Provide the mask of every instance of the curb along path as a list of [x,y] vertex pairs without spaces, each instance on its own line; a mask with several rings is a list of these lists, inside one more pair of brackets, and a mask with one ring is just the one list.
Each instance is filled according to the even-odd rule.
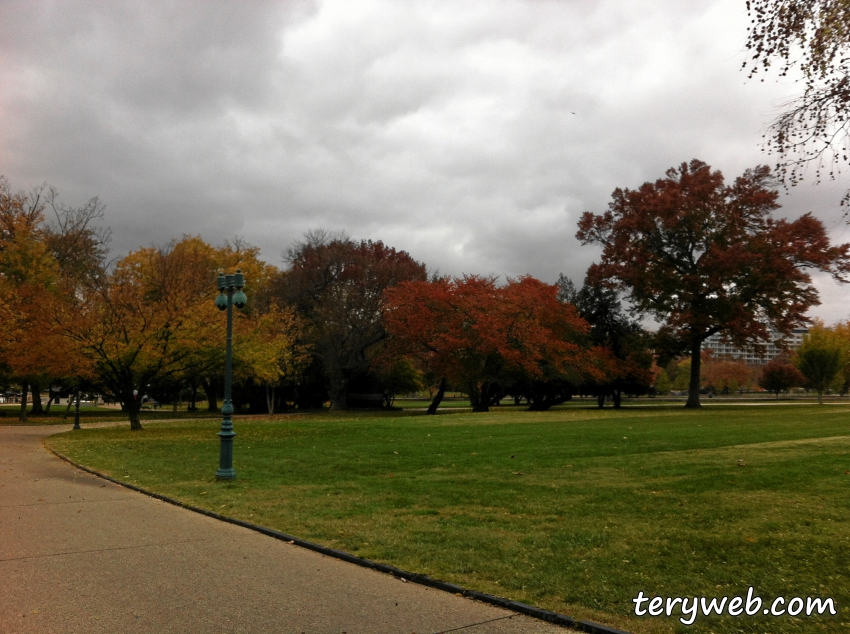
[[269,529],[186,505],[99,474],[68,460],[61,462],[40,445],[44,437],[70,427],[0,427],[0,547],[0,632],[257,632],[432,633],[445,632],[542,633],[567,631],[559,624],[594,634],[623,634],[619,630],[474,591],[358,557]]

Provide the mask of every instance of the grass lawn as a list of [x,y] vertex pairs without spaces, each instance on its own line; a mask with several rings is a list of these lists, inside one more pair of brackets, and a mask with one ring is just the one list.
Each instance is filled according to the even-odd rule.
[[[217,420],[151,424],[141,433],[122,428],[84,430],[48,438],[47,444],[73,459],[119,478],[184,501],[437,578],[637,632],[850,632],[850,409],[843,405],[715,405],[696,411],[666,406],[600,410],[571,407],[537,414],[509,409],[485,414],[451,413],[433,417],[408,413],[315,414],[268,420],[236,421],[235,460],[238,480],[220,484],[213,479],[218,459]],[[699,617],[689,628],[670,618],[636,618],[632,599],[638,595],[676,597],[745,595],[749,586],[769,604],[776,597],[833,597],[838,613],[837,617]]]

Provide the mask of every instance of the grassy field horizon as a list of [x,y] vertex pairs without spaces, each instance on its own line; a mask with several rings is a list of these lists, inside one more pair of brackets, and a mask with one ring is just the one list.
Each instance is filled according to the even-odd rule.
[[[850,629],[850,435],[847,405],[777,405],[761,407],[723,404],[686,412],[680,405],[599,410],[574,406],[538,413],[499,407],[487,414],[452,412],[433,417],[411,412],[318,413],[236,421],[235,482],[215,482],[218,454],[217,421],[202,419],[150,424],[140,433],[122,427],[84,430],[52,436],[45,442],[63,455],[114,477],[195,505],[423,574],[635,632],[831,632]],[[677,616],[641,619],[633,614],[635,596],[714,597],[745,595],[749,586],[767,601],[777,597],[832,597],[839,612],[836,617],[698,617],[692,626],[681,625]]]

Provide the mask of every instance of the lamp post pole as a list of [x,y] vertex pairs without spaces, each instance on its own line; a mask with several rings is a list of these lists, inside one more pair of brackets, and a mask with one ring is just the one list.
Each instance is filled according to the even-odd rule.
[[78,386],[75,391],[76,393],[76,403],[73,429],[81,429],[80,424],[80,392]]
[[216,474],[218,480],[230,480],[235,479],[236,475],[233,465],[233,439],[235,435],[232,421],[233,409],[231,397],[232,381],[232,350],[233,306],[243,308],[248,300],[242,290],[244,286],[244,278],[240,268],[235,275],[218,274],[218,288],[220,292],[215,302],[218,309],[227,311],[226,351],[224,401],[222,408],[222,420],[221,429],[218,435],[220,439],[220,464]]

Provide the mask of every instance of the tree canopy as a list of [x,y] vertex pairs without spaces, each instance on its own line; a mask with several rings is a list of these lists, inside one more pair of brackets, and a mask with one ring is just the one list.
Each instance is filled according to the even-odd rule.
[[475,412],[488,411],[491,401],[491,387],[500,381],[532,381],[570,379],[578,386],[585,374],[598,371],[580,341],[589,329],[572,305],[560,303],[557,298],[558,288],[530,277],[518,278],[500,287],[492,277],[467,276],[457,279],[445,278],[401,284],[385,293],[384,320],[396,353],[413,354],[435,376],[445,378],[468,393]]
[[[104,269],[108,233],[99,229],[98,222],[102,217],[103,207],[96,198],[79,208],[66,206],[59,202],[57,191],[44,185],[35,187],[28,193],[13,192],[5,178],[0,177],[0,286],[4,299],[0,324],[0,351],[5,371],[20,384],[22,392],[21,420],[27,419],[27,394],[31,387],[33,395],[33,413],[41,413],[41,386],[55,383],[74,384],[91,376],[91,366],[73,342],[62,337],[55,319],[89,281],[99,276]],[[55,224],[50,224],[44,216],[48,207],[53,210]]]
[[665,178],[643,184],[638,190],[615,189],[607,212],[597,215],[586,211],[580,219],[577,236],[583,244],[599,244],[603,249],[600,262],[589,267],[588,279],[626,291],[636,312],[651,315],[661,323],[660,337],[691,356],[688,407],[699,407],[701,343],[712,334],[723,333],[741,348],[768,340],[771,325],[784,334],[805,321],[807,308],[818,303],[818,295],[807,270],[827,272],[844,283],[850,270],[850,244],[831,246],[822,223],[808,213],[793,221],[772,218],[771,213],[779,207],[769,168],[762,166],[750,169],[728,186],[720,172],[695,159],[667,171]]
[[427,275],[425,266],[411,258],[408,253],[391,248],[378,241],[354,241],[343,234],[337,235],[314,230],[287,252],[289,269],[281,274],[276,283],[275,296],[278,301],[291,305],[304,320],[307,329],[306,336],[311,352],[321,364],[326,379],[332,409],[346,409],[348,385],[355,376],[368,370],[370,362],[366,351],[387,337],[381,317],[382,297],[385,290],[405,281],[424,281]]
[[590,326],[590,341],[601,350],[610,351],[610,358],[600,358],[600,369],[604,370],[601,376],[583,386],[583,392],[597,395],[600,408],[604,405],[605,398],[610,395],[616,408],[620,408],[622,393],[640,394],[648,392],[654,380],[653,357],[650,352],[649,337],[640,324],[629,316],[623,307],[616,290],[595,279],[586,279],[581,289],[577,290],[571,280],[562,274],[557,283],[559,301],[575,305],[579,314]]
[[[751,77],[778,65],[780,76],[785,76],[795,68],[802,74],[803,94],[788,102],[768,133],[767,147],[779,154],[778,172],[794,186],[802,179],[805,166],[814,163],[816,178],[820,178],[826,169],[831,179],[848,160],[847,142],[850,126],[850,0],[748,0],[746,4],[751,19],[746,46],[751,57],[743,63],[745,68],[749,65]],[[850,198],[849,191],[841,203],[846,204]]]
[[778,400],[780,392],[786,392],[793,387],[801,387],[805,384],[806,379],[799,371],[787,358],[780,356],[773,359],[763,368],[762,373],[758,381],[760,386],[768,392],[775,393]]
[[834,330],[828,329],[818,322],[805,337],[800,347],[796,350],[793,360],[795,366],[806,379],[806,386],[817,392],[819,404],[823,402],[823,394],[831,388],[840,389],[844,381],[844,372],[850,360],[850,347],[847,340]]

